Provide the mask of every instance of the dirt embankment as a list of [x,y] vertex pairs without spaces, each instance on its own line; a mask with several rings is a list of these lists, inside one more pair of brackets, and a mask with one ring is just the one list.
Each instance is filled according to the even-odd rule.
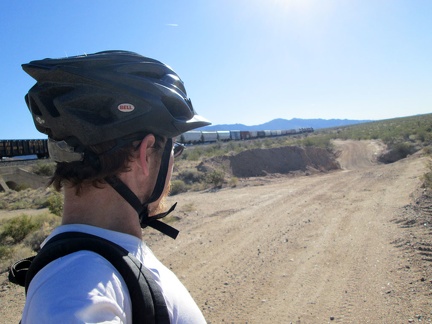
[[[338,141],[337,145],[340,151],[338,160],[343,170],[333,172],[314,173],[306,177],[262,177],[262,182],[240,179],[245,185],[232,188],[187,193],[170,197],[169,202],[178,201],[177,215],[181,218],[173,225],[181,231],[179,237],[174,241],[151,230],[145,230],[143,237],[163,263],[172,269],[191,292],[209,323],[395,323],[432,322],[432,278],[431,207],[420,184],[429,158],[417,154],[389,165],[375,164],[375,157],[382,147],[379,142]],[[23,289],[7,285],[4,273],[0,293],[0,323],[18,322],[24,299]],[[249,157],[243,161],[254,163]]]
[[224,169],[232,175],[241,178],[265,176],[271,174],[287,174],[293,172],[304,172],[308,174],[323,171],[337,170],[340,167],[333,154],[324,149],[309,147],[303,148],[295,146],[284,147],[268,149],[255,149],[244,151],[236,155],[219,157],[208,159],[201,163],[198,170],[208,170],[214,168]]

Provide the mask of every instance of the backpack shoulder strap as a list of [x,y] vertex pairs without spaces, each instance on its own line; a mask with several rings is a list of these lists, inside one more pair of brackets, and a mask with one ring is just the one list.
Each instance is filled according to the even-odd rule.
[[112,264],[119,272],[123,278],[128,288],[132,304],[132,315],[133,323],[169,323],[169,317],[167,307],[163,296],[159,287],[152,277],[150,271],[142,265],[140,261],[126,250],[120,246],[110,241],[97,236],[79,232],[67,232],[55,236],[47,242],[34,259],[26,262],[32,262],[28,268],[25,280],[26,294],[30,283],[34,276],[45,266],[51,262],[63,256],[79,251],[86,250],[94,252],[100,255]]

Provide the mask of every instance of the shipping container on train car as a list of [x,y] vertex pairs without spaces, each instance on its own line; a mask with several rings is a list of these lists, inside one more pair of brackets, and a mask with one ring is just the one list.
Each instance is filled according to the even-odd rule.
[[260,137],[265,137],[266,134],[265,131],[259,130],[261,131],[257,131],[257,137],[262,138]]
[[251,136],[250,131],[240,131],[240,137],[242,140],[246,140],[251,138]]
[[297,132],[297,130],[295,129],[291,129],[287,130],[287,132],[288,135],[296,134]]
[[264,137],[268,137],[272,136],[272,131],[270,130],[264,130]]
[[249,131],[250,135],[250,138],[257,138],[258,136],[258,131]]
[[22,150],[23,152],[22,141],[23,140],[10,140],[9,143],[9,152],[10,156],[16,156],[23,155]]
[[202,142],[202,132],[200,131],[189,131],[182,134],[181,135],[179,141],[182,143],[186,144],[190,144]]
[[229,141],[231,139],[230,132],[231,131],[216,131],[217,135],[217,139],[220,141]]
[[36,154],[39,159],[44,158],[48,158],[49,156],[47,144],[48,141],[46,140],[40,139],[38,140],[30,140],[29,143],[29,150],[30,154]]
[[218,136],[216,131],[203,131],[202,134],[202,140],[204,143],[215,142],[218,140]]
[[232,130],[231,132],[230,130],[230,135],[232,140],[240,140],[241,138],[241,134],[240,130]]
[[1,140],[0,143],[0,159],[2,159],[4,157],[10,156],[8,154],[8,148],[7,141],[5,140]]

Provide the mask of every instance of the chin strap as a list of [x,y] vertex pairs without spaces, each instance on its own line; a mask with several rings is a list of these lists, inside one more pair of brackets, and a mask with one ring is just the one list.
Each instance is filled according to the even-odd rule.
[[166,216],[174,210],[177,204],[172,205],[168,211],[149,217],[148,212],[148,204],[141,204],[138,198],[121,180],[114,176],[112,177],[108,177],[104,180],[114,188],[138,213],[141,227],[142,228],[149,226],[174,239],[178,236],[179,231],[167,224],[158,220]]
[[178,230],[165,223],[158,220],[166,216],[174,210],[177,204],[176,202],[168,211],[150,217],[148,208],[149,204],[157,200],[162,194],[165,187],[166,178],[168,173],[170,159],[172,147],[172,139],[168,139],[162,156],[160,169],[154,190],[147,202],[142,204],[136,195],[119,179],[115,176],[105,178],[105,181],[113,187],[138,213],[141,227],[142,228],[149,226],[174,239],[176,238],[179,232]]

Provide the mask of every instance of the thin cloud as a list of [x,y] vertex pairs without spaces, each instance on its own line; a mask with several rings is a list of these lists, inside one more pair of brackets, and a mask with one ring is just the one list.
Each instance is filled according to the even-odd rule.
[[179,27],[179,25],[174,23],[169,23],[167,24],[166,25],[166,26],[173,27]]

